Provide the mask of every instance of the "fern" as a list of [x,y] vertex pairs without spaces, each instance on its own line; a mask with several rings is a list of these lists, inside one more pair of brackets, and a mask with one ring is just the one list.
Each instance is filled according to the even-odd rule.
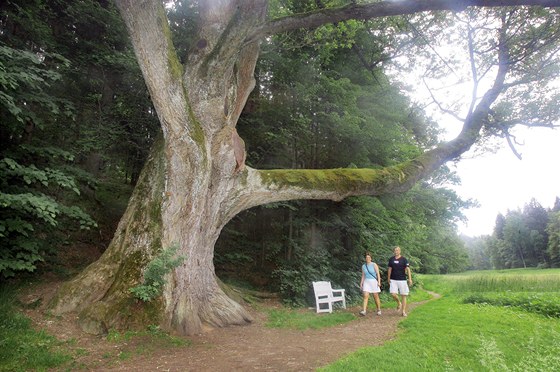
[[144,275],[144,282],[136,287],[130,288],[130,292],[137,298],[143,301],[148,302],[159,296],[166,282],[165,277],[169,272],[180,265],[184,261],[185,257],[183,256],[174,257],[179,247],[179,246],[175,244],[168,248],[165,249],[152,260],[146,267]]

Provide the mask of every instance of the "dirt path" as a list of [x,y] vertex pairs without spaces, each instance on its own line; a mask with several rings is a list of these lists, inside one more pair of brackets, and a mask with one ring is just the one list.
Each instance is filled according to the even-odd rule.
[[[247,326],[228,327],[188,338],[191,342],[190,346],[154,348],[142,344],[140,340],[122,340],[117,342],[109,340],[105,337],[97,337],[85,334],[77,327],[74,314],[61,317],[49,317],[40,309],[30,309],[25,312],[33,320],[37,327],[45,330],[59,339],[67,341],[67,349],[79,350],[75,369],[95,371],[214,371],[218,370],[237,371],[263,370],[270,371],[310,371],[333,362],[361,347],[379,345],[394,338],[398,331],[397,324],[402,318],[395,309],[383,309],[383,315],[379,316],[372,312],[352,322],[325,329],[300,331],[296,330],[272,329],[265,327],[266,317],[262,312],[253,311],[254,322]],[[28,297],[39,296],[46,300],[56,287],[52,286],[36,289],[34,293],[27,294]],[[280,306],[276,302],[270,301],[259,306],[274,307]],[[413,311],[418,304],[409,305],[409,311]],[[358,308],[346,309],[358,314]]]

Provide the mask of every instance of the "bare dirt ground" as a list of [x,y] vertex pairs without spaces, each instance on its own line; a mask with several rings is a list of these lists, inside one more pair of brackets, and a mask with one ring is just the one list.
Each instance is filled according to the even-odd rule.
[[[83,333],[76,324],[76,314],[71,314],[60,317],[51,316],[42,308],[60,284],[55,282],[36,287],[20,296],[23,303],[35,303],[40,299],[41,306],[23,311],[31,318],[37,329],[42,329],[63,342],[62,348],[74,355],[75,361],[70,367],[66,366],[60,370],[113,371],[261,371],[311,371],[328,364],[364,346],[380,345],[394,338],[398,332],[397,323],[404,318],[394,309],[385,309],[380,317],[371,312],[357,320],[334,327],[317,330],[291,330],[266,328],[266,315],[261,308],[276,308],[281,306],[276,300],[267,300],[259,305],[261,310],[250,309],[255,321],[248,326],[232,326],[185,338],[190,342],[187,346],[153,344],[153,337],[133,337],[129,339],[94,336]],[[359,308],[350,308],[345,310],[358,314]],[[409,312],[420,304],[409,305]]]

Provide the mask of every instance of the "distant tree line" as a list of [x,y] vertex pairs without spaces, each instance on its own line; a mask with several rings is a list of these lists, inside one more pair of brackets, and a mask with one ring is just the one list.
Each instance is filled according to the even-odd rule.
[[498,213],[492,235],[466,239],[466,244],[469,254],[471,269],[501,269],[535,267],[547,268],[552,267],[560,267],[560,200],[557,196],[552,209],[544,209],[534,198],[520,210],[510,210],[504,215]]

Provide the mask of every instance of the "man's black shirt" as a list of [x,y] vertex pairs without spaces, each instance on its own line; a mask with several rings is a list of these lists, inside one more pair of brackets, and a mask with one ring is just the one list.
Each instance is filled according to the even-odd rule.
[[408,261],[407,260],[404,256],[400,256],[397,260],[395,256],[391,257],[387,266],[392,268],[390,279],[397,280],[407,280],[407,276],[406,275],[405,270],[409,265]]

